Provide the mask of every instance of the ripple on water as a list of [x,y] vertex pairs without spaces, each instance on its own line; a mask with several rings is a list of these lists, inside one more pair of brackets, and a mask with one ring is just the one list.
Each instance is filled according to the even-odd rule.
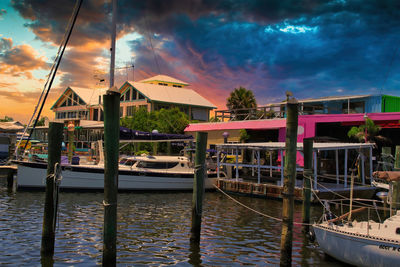
[[[117,245],[118,257],[117,262],[121,265],[148,266],[173,265],[233,266],[250,265],[279,265],[281,223],[256,214],[234,203],[230,200],[217,193],[207,193],[204,201],[201,243],[199,248],[191,246],[189,241],[191,217],[191,193],[123,193],[118,195],[118,228]],[[102,193],[66,193],[62,192],[60,196],[59,219],[56,237],[54,262],[56,266],[89,266],[101,264],[102,252],[103,218]],[[40,265],[40,247],[44,192],[23,192],[11,193],[0,187],[0,242],[5,249],[0,250],[0,265],[12,265],[25,266]],[[304,246],[301,231],[295,228],[293,247],[293,265],[319,265],[327,263],[322,254],[310,244]],[[245,204],[261,212],[277,217],[281,217],[281,202],[270,200],[241,197],[235,197]]]

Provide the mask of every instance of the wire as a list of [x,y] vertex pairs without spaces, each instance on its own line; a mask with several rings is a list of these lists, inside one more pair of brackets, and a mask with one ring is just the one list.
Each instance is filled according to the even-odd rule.
[[[63,41],[60,46],[55,60],[52,67],[44,88],[46,88],[46,84],[48,88],[43,90],[41,95],[37,106],[39,106],[40,101],[42,100],[36,119],[32,128],[31,129],[29,136],[24,146],[23,151],[24,152],[28,144],[30,139],[39,119],[45,103],[49,93],[60,63],[66,47],[70,38],[74,26],[83,0],[77,0],[77,1],[74,7],[73,14],[69,21],[68,28],[70,28],[66,32],[64,36]],[[23,134],[18,144],[18,148],[25,134],[28,127],[32,120],[33,116],[25,129]],[[16,156],[18,156],[18,149],[16,149]],[[37,108],[36,106],[35,111],[36,113]]]

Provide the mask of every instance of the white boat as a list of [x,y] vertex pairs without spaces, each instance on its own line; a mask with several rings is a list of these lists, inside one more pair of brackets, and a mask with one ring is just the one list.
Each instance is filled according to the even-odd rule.
[[400,211],[397,214],[387,219],[382,223],[370,221],[364,221],[360,222],[354,221],[351,223],[337,224],[328,221],[318,224],[313,224],[313,228],[316,240],[323,251],[327,254],[337,259],[346,263],[358,266],[398,266],[400,259]]
[[[353,199],[351,194],[349,212],[333,219],[329,204],[334,202],[338,205],[337,201],[325,201],[325,213],[321,223],[316,223],[312,225],[316,240],[323,251],[327,254],[337,259],[346,263],[358,266],[398,266],[400,259],[400,210],[396,211],[392,209],[392,205],[390,205],[390,213],[392,216],[382,222],[376,222],[370,219],[370,214],[371,208],[378,211],[377,200],[369,200],[357,199],[358,209],[352,210]],[[377,178],[384,180],[388,183],[389,192],[380,192],[376,195],[383,200],[384,208],[386,208],[386,201],[392,202],[392,181],[400,180],[400,176],[391,172],[387,178],[387,173],[379,175],[377,171],[374,175]],[[368,209],[368,219],[364,221],[351,220],[351,214]],[[367,201],[371,202],[375,205],[366,205]],[[377,213],[379,221],[381,221],[378,212]],[[344,210],[342,205],[341,210]]]
[[[141,156],[139,157],[131,157],[123,159],[119,164],[118,185],[119,190],[193,190],[194,169],[188,158],[183,156]],[[93,189],[102,190],[104,187],[104,164],[96,165],[68,165],[62,166],[62,180],[60,186],[61,189]],[[44,188],[47,168],[47,163],[43,163],[23,161],[15,161],[18,166],[17,183],[17,188]],[[205,180],[205,189],[212,189],[217,177],[216,171],[207,171],[207,177]]]

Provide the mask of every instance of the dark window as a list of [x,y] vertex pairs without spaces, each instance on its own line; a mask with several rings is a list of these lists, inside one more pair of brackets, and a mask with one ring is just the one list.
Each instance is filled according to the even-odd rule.
[[139,94],[139,99],[145,99],[144,95],[140,93]]
[[396,228],[396,234],[400,234],[400,228]]
[[120,117],[123,117],[123,107],[120,107],[119,112],[120,113]]
[[173,85],[173,87],[183,88],[182,87],[181,85]]
[[125,94],[125,99],[126,101],[130,101],[131,99],[131,91],[132,90],[128,89]]
[[72,102],[71,104],[72,100],[71,102],[71,96],[68,96],[67,101],[67,106],[71,106]]
[[67,103],[66,104],[67,101],[66,100],[63,102],[62,103],[60,106],[61,107],[65,107]]
[[100,111],[100,121],[104,121],[104,113],[102,109]]
[[166,169],[173,168],[178,165],[178,162],[160,162],[146,161],[142,161],[137,164],[137,167],[141,168],[158,169]]
[[98,109],[93,109],[93,120],[97,121],[98,119]]
[[132,100],[136,100],[137,98],[137,91],[134,89],[132,89]]

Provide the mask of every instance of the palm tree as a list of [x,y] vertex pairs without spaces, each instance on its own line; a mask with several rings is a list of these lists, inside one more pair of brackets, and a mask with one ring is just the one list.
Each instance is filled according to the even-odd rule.
[[374,142],[378,140],[379,141],[384,138],[384,137],[377,135],[380,130],[381,129],[379,125],[375,125],[374,121],[369,118],[366,118],[365,124],[361,125],[358,127],[352,127],[348,133],[349,138],[355,138],[359,140],[359,142]]
[[239,109],[253,109],[257,108],[257,105],[255,97],[252,91],[240,86],[239,88],[235,88],[227,99],[227,103],[226,105],[227,107],[232,113],[235,117],[236,120],[243,120],[247,117],[249,116],[249,111],[244,111]]

